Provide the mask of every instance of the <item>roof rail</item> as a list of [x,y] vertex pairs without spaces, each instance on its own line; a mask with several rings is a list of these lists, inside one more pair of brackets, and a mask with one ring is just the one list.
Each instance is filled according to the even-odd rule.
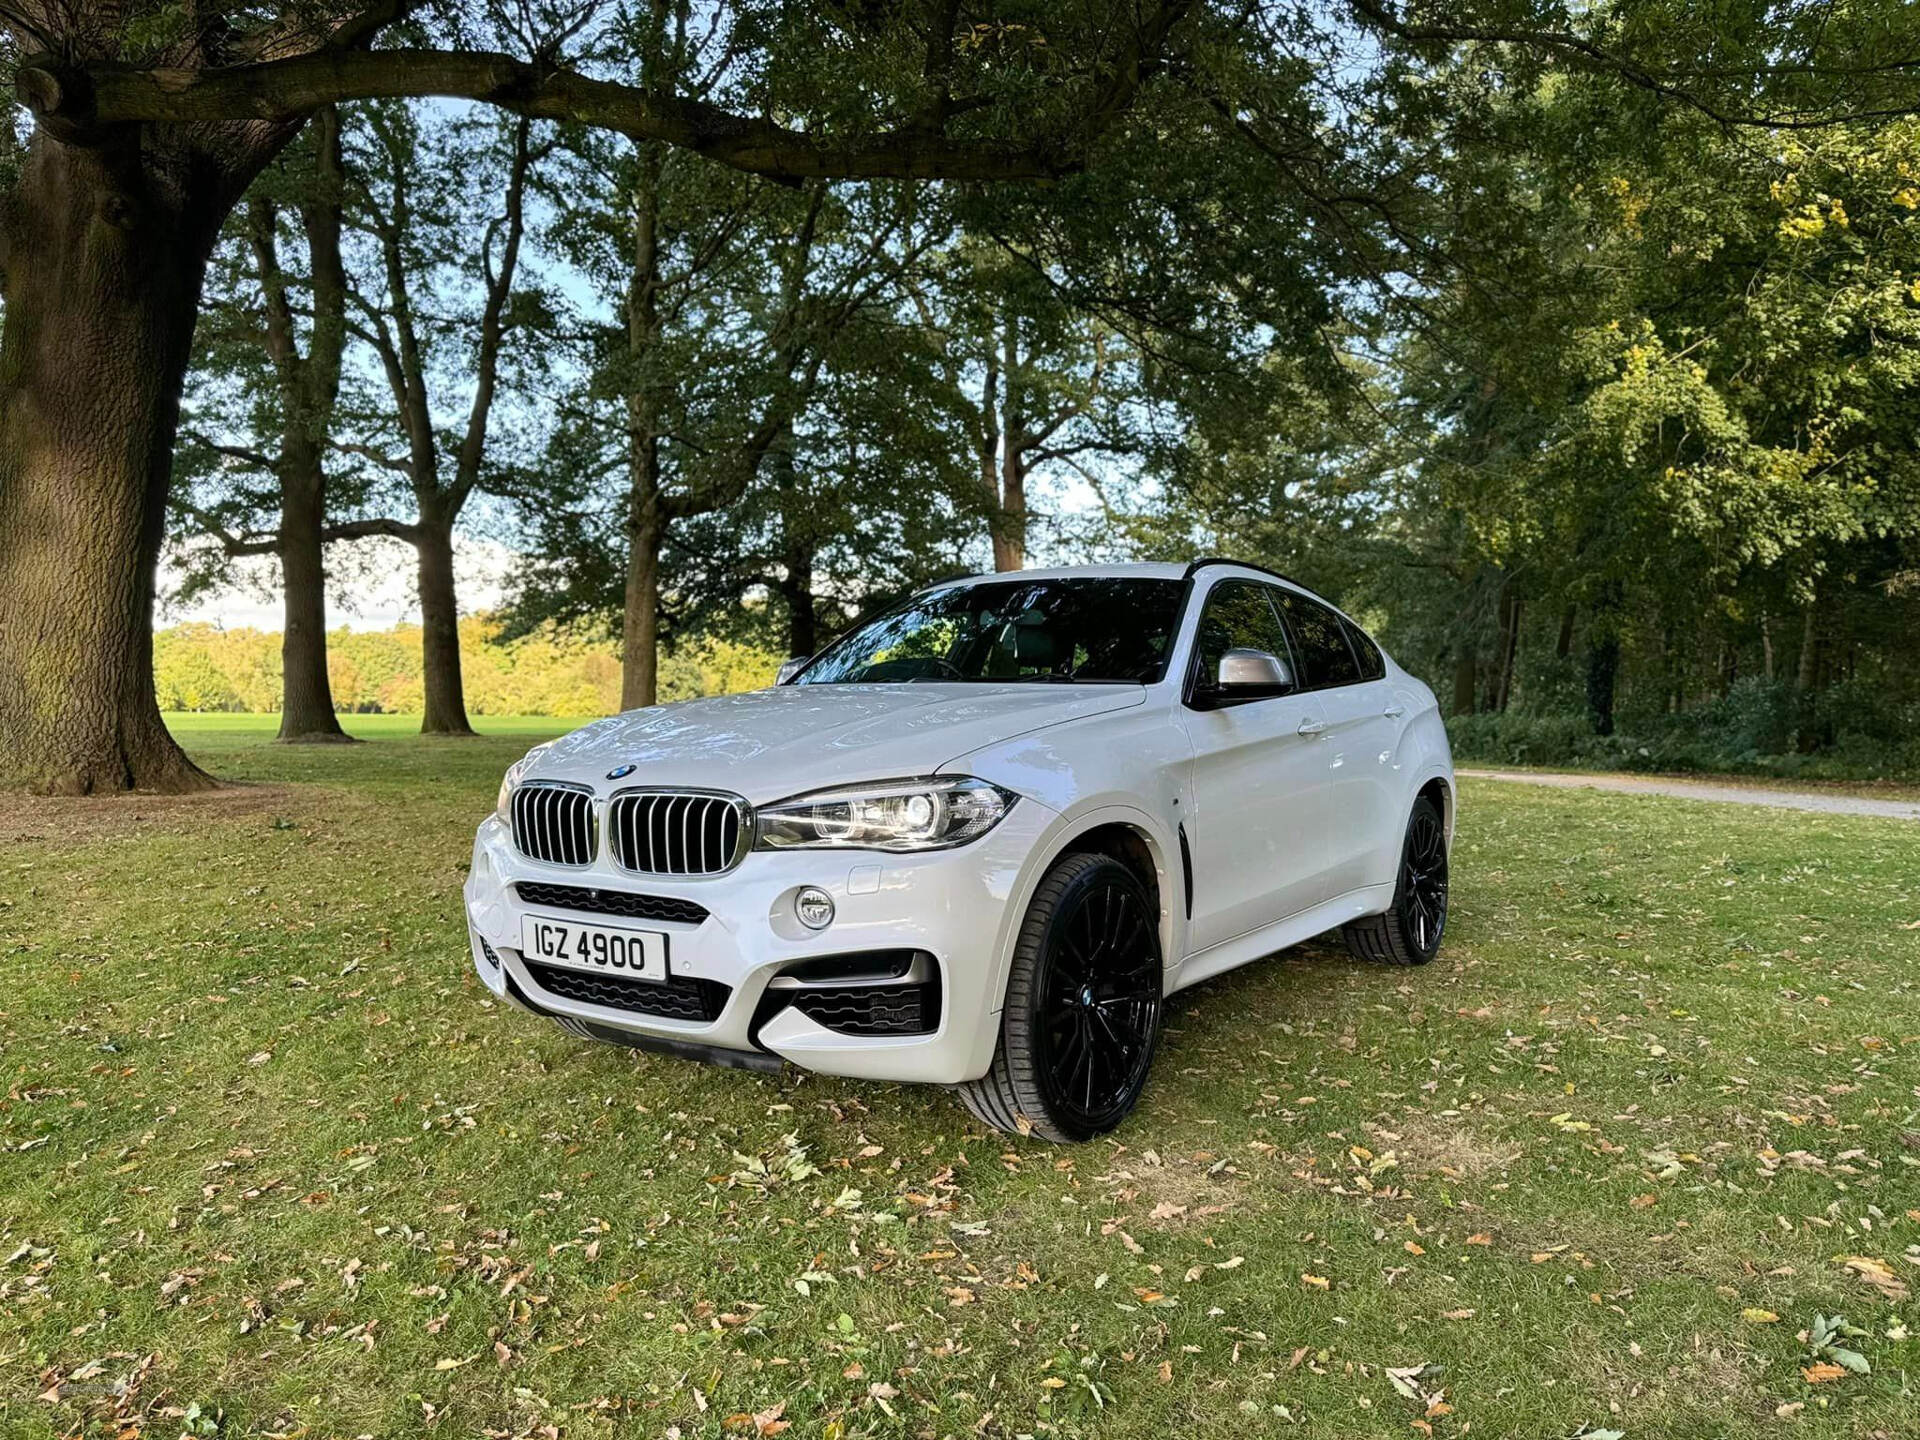
[[1187,567],[1184,578],[1190,581],[1201,568],[1212,566],[1232,566],[1257,572],[1283,581],[1308,594],[1327,601],[1330,606],[1334,603],[1311,587],[1290,576],[1267,567],[1222,556],[1206,556],[1191,561]]

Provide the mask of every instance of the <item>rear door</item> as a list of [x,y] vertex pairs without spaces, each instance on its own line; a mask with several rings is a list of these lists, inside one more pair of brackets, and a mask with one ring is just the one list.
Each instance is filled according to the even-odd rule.
[[1394,814],[1398,789],[1394,762],[1399,704],[1384,677],[1384,662],[1370,640],[1329,607],[1297,591],[1271,587],[1304,672],[1305,688],[1322,706],[1325,728],[1318,741],[1328,789],[1327,899],[1393,878],[1403,817]]
[[1187,818],[1194,870],[1190,954],[1281,920],[1326,898],[1328,770],[1314,735],[1322,719],[1318,696],[1295,693],[1220,701],[1212,691],[1220,655],[1230,647],[1263,650],[1291,663],[1291,651],[1266,585],[1244,579],[1224,579],[1213,586],[1204,601],[1182,719],[1193,746],[1193,814]]

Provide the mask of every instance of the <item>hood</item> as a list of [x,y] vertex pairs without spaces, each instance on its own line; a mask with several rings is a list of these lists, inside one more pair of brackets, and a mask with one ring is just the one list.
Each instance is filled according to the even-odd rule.
[[[1142,704],[1146,691],[1137,685],[915,684],[801,685],[675,703],[611,716],[561,738],[535,760],[525,778],[562,779],[590,785],[601,794],[638,785],[732,790],[756,805],[837,785],[937,773],[947,762],[987,745],[1063,722]],[[611,782],[606,772],[625,763],[636,767],[633,773]]]

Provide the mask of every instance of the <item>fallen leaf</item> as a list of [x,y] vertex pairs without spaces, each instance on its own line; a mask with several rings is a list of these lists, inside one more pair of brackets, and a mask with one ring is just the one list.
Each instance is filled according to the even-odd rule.
[[1755,1307],[1746,1307],[1740,1313],[1742,1319],[1753,1324],[1768,1324],[1777,1322],[1779,1317],[1776,1313]]
[[1326,1278],[1308,1273],[1302,1272],[1299,1279],[1306,1285],[1323,1291],[1330,1289],[1330,1281]]
[[1819,1362],[1803,1368],[1802,1373],[1806,1381],[1811,1384],[1823,1383],[1843,1378],[1848,1372],[1841,1366],[1825,1362]]
[[1842,1262],[1843,1268],[1882,1291],[1889,1300],[1904,1300],[1909,1294],[1909,1286],[1882,1261],[1870,1257],[1848,1256]]

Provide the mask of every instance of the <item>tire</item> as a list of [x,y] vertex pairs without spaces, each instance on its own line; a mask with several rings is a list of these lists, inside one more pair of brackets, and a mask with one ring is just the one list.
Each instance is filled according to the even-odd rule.
[[1404,966],[1425,965],[1436,956],[1445,932],[1448,901],[1448,856],[1443,816],[1433,800],[1422,794],[1414,803],[1403,840],[1392,907],[1383,914],[1365,917],[1342,927],[1349,952],[1358,959]]
[[1110,856],[1076,853],[1060,860],[1041,882],[1023,922],[1012,961],[999,1036],[992,1064],[985,1077],[956,1087],[970,1112],[986,1125],[1011,1133],[1030,1133],[1055,1142],[1082,1142],[1117,1127],[1133,1109],[1146,1083],[1161,1025],[1163,976],[1158,912],[1135,874]]

